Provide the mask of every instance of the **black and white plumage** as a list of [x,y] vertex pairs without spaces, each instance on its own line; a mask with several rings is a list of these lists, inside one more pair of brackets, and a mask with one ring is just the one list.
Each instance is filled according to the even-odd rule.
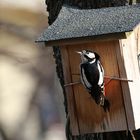
[[106,113],[107,109],[109,112],[110,104],[104,93],[104,70],[99,60],[100,56],[95,52],[93,52],[88,50],[84,50],[81,52],[76,52],[79,53],[81,55],[81,59],[82,63],[80,65],[81,80],[83,84],[88,91],[89,93],[95,101],[96,103],[103,107],[103,108]]

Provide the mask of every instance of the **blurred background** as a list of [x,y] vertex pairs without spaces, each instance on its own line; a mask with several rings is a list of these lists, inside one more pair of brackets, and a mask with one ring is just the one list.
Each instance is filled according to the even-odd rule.
[[62,90],[55,71],[55,64],[53,56],[52,48],[48,48],[44,47],[44,44],[36,44],[35,41],[37,37],[48,25],[46,7],[45,0],[23,0],[25,1],[17,0],[0,0],[0,140],[65,140],[64,126],[65,122],[65,115],[63,105],[63,99]]

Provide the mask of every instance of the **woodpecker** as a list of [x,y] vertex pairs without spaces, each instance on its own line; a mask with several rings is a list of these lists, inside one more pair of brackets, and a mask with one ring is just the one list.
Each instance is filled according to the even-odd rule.
[[81,80],[84,86],[87,90],[93,99],[95,100],[96,104],[101,105],[99,106],[103,107],[104,111],[109,111],[110,107],[110,104],[106,96],[105,97],[104,84],[104,70],[99,60],[100,58],[100,56],[95,52],[93,52],[89,50],[83,50],[80,52],[76,52],[79,53],[81,57],[80,72]]

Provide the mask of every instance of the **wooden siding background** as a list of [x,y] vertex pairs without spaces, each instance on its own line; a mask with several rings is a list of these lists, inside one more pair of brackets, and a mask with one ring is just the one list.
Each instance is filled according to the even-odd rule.
[[[140,31],[140,26],[138,26],[132,33],[128,35],[127,39],[124,39],[120,41],[121,47],[120,46],[121,52],[121,54],[123,57],[124,64],[125,70],[126,75],[128,79],[132,79],[134,81],[132,82],[127,83],[128,85],[127,87],[125,82],[124,89],[124,97],[127,102],[125,102],[126,110],[128,117],[129,122],[130,130],[134,129],[132,124],[134,124],[135,129],[139,129],[140,127],[140,119],[139,121],[140,113],[140,108],[139,110],[140,103],[139,98],[140,100],[140,93],[139,89],[140,85],[140,71],[138,63],[138,56],[140,48],[139,42],[140,43],[139,39]],[[134,115],[134,120],[133,122],[132,115],[130,114],[131,110]],[[121,70],[121,76],[124,76],[124,74]],[[129,86],[129,90],[130,91],[126,92],[128,88]]]
[[[122,93],[122,89],[120,81],[113,80],[108,84],[106,86],[106,95],[108,98],[111,104],[111,108],[109,113],[105,113],[103,109],[100,106],[96,105],[95,101],[93,100],[85,89],[82,84],[75,85],[71,87],[66,87],[67,93],[68,103],[69,113],[70,111],[71,126],[73,135],[74,135],[99,132],[108,132],[113,131],[126,130],[128,126],[124,107],[124,103]],[[107,76],[111,76],[120,77],[120,73],[119,70],[117,57],[116,50],[119,44],[118,41],[105,41],[107,42],[103,42],[84,44],[74,45],[63,47],[62,46],[63,60],[64,65],[65,63],[64,69],[64,73],[65,77],[70,77],[65,79],[66,83],[75,82],[80,80],[79,72],[80,56],[75,52],[80,50],[87,49],[92,50],[98,53],[101,57],[101,61],[105,71],[105,75]],[[105,79],[106,82],[110,79]]]

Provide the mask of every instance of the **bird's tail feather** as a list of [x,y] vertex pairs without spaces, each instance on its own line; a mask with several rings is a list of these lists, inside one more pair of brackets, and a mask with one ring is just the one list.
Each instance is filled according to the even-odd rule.
[[105,112],[110,111],[110,103],[106,97],[104,97],[104,104],[100,106],[104,107],[103,108]]
[[98,104],[103,107],[103,108],[105,112],[110,111],[110,103],[108,99],[106,99],[108,98],[103,95],[105,94],[101,94],[98,100]]
[[104,95],[101,89],[102,88],[97,87],[95,89],[94,87],[94,91],[93,89],[91,93],[90,93],[92,97],[95,101],[96,103],[103,107],[104,111],[107,112],[105,111],[110,111],[110,103],[106,96]]

